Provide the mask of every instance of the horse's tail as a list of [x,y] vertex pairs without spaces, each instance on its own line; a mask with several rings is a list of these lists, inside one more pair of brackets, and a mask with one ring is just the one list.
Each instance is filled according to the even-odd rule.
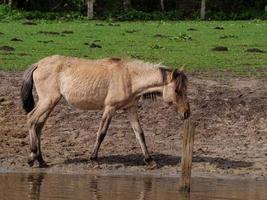
[[33,110],[35,104],[32,92],[33,86],[33,73],[37,67],[37,65],[33,65],[33,66],[26,70],[24,74],[23,81],[21,89],[21,94],[22,106],[24,110],[28,113]]

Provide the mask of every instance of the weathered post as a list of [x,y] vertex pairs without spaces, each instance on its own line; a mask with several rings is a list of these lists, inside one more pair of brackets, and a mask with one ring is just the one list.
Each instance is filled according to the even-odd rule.
[[180,185],[179,190],[184,193],[188,193],[190,192],[191,174],[192,163],[193,149],[194,138],[195,130],[195,125],[193,122],[192,124],[189,118],[188,120],[186,120],[184,127],[183,144],[181,168],[182,170],[181,174]]
[[87,18],[89,19],[93,19],[94,17],[94,6],[95,0],[86,0],[87,8]]
[[206,19],[205,18],[206,10],[206,0],[201,0],[201,6],[200,15],[202,20]]

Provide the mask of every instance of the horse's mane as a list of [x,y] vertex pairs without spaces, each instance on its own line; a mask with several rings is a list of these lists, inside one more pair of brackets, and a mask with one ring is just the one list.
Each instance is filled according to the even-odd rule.
[[[184,91],[182,90],[187,87],[187,80],[188,80],[186,76],[183,71],[179,71],[175,70],[174,71],[171,69],[163,67],[160,65],[159,69],[161,73],[163,82],[165,82],[167,79],[167,73],[173,72],[173,77],[176,81],[176,89],[175,91],[177,94]],[[143,98],[146,99],[156,100],[157,98],[158,97],[163,95],[159,92],[149,92],[144,94],[143,93]]]
[[149,99],[154,101],[158,99],[156,98],[161,96],[163,95],[159,92],[149,92],[147,93],[146,93],[142,95],[143,99]]
[[175,72],[178,74],[174,74],[176,81],[177,89],[179,92],[183,90],[183,88],[186,88],[187,86],[187,81],[188,81],[187,77],[184,73],[183,71],[177,71],[179,72]]
[[[186,75],[181,71],[176,70],[168,68],[160,63],[152,63],[143,61],[141,60],[135,59],[129,61],[130,66],[138,66],[142,68],[143,69],[157,69],[160,71],[163,83],[167,81],[167,77],[169,73],[173,73],[173,77],[176,81],[177,88],[177,92],[180,92],[185,86],[186,88],[187,79]],[[158,97],[163,95],[159,92],[147,92],[142,95],[143,99],[147,99],[156,100],[157,98]],[[116,57],[115,60],[117,60]]]

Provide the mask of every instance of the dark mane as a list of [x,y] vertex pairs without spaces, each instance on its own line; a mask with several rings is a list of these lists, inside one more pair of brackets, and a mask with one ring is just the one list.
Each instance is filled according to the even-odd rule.
[[165,68],[160,67],[159,69],[161,74],[163,83],[166,83],[167,79],[167,74],[169,73],[173,73],[173,79],[175,79],[176,80],[177,88],[179,91],[186,87],[187,85],[187,78],[183,71],[175,70],[173,70]]
[[[159,97],[163,95],[159,92],[149,92],[144,94],[141,96],[145,99],[149,99],[154,101],[158,98],[156,97]],[[171,70],[166,68],[160,67],[159,68],[161,75],[163,84],[164,83],[166,83],[167,79],[167,73],[173,71]]]
[[158,98],[156,97],[159,97],[163,95],[159,92],[149,92],[147,93],[146,93],[142,95],[143,99],[149,99],[154,101]]
[[[172,73],[173,79],[175,79],[176,83],[176,93],[178,93],[183,92],[184,88],[185,90],[187,86],[187,80],[188,80],[186,76],[183,71],[174,70],[166,68],[159,67],[161,68],[159,68],[161,75],[163,84],[164,83],[166,83],[167,79],[168,73]],[[163,95],[159,92],[149,92],[144,94],[141,96],[145,99],[149,99],[154,100],[158,99],[156,98]]]
[[188,80],[186,76],[183,71],[175,71],[174,74],[175,80],[176,78],[176,83],[178,92],[182,91],[183,89],[187,87],[187,82]]

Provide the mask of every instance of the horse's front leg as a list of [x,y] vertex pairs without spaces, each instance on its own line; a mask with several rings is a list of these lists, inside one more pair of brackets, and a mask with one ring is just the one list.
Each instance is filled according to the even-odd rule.
[[106,106],[104,110],[104,111],[100,125],[99,129],[97,133],[97,137],[92,154],[91,153],[90,160],[93,161],[97,161],[97,157],[100,146],[106,135],[111,119],[115,112],[115,108],[110,106]]
[[149,154],[146,144],[144,135],[143,131],[139,122],[137,110],[137,107],[135,106],[133,106],[127,109],[127,111],[128,117],[131,124],[132,128],[139,143],[141,147],[143,155],[144,155],[144,162],[152,169],[157,167],[157,164],[152,158]]

